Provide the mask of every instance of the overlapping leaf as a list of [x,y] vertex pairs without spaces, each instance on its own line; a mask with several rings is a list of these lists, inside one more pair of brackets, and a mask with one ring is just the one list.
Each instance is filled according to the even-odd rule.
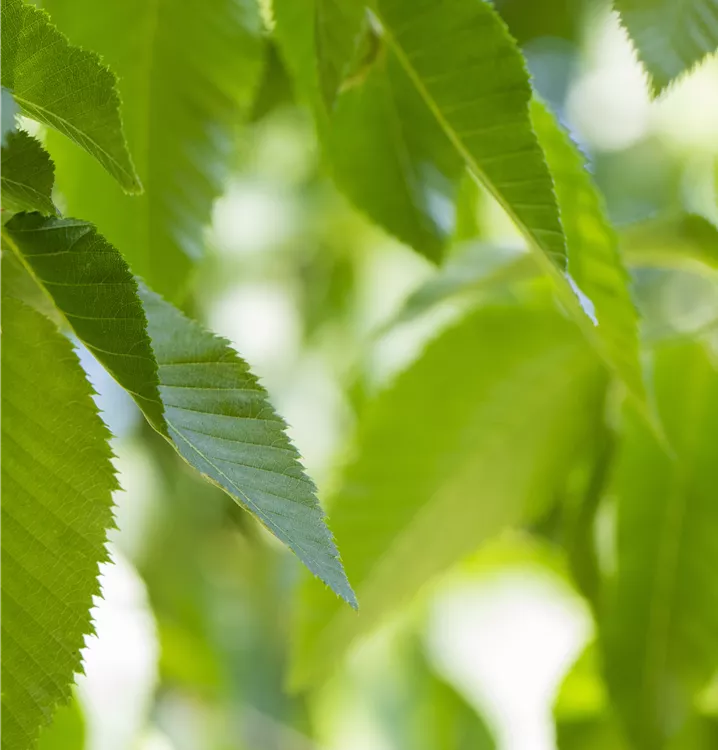
[[718,563],[718,506],[714,500],[718,477],[714,432],[718,419],[718,375],[706,351],[696,343],[661,348],[655,355],[654,378],[657,404],[674,454],[670,457],[632,412],[627,415],[622,448],[612,489],[618,508],[617,572],[609,592],[607,613],[601,624],[607,677],[613,700],[636,748],[659,750],[689,718],[695,693],[718,667],[718,583],[714,572]]
[[693,67],[707,55],[715,52],[718,47],[718,0],[615,0],[614,4],[636,47],[638,55],[650,75],[654,93],[659,93],[675,79]]
[[45,12],[20,0],[2,0],[2,85],[10,90],[22,113],[61,132],[96,158],[127,192],[135,193],[141,190],[124,138],[120,116],[120,102],[113,73],[103,65],[97,55],[74,46],[53,26]]
[[52,200],[52,191],[54,183],[54,166],[49,156],[37,140],[24,131],[20,130],[9,133],[2,147],[2,170],[1,174],[2,192],[2,208],[8,212],[37,211],[47,214],[57,214],[56,209]]
[[335,667],[354,639],[372,628],[436,575],[502,528],[541,506],[555,489],[594,415],[602,378],[595,358],[573,326],[551,310],[494,307],[483,309],[443,335],[374,404],[362,423],[355,457],[349,465],[330,508],[332,523],[348,574],[356,587],[361,606],[358,616],[347,616],[314,582],[308,582],[303,592],[293,673],[297,686],[319,680]]
[[137,291],[137,284],[121,254],[104,239],[91,224],[73,219],[60,219],[42,216],[38,213],[22,213],[12,218],[3,229],[4,244],[9,244],[34,277],[47,292],[78,337],[126,390],[130,393],[155,427],[164,432],[163,411],[158,392],[157,367],[146,327],[147,323]]
[[143,0],[105,0],[101,14],[92,0],[49,0],[46,5],[61,29],[75,42],[98,51],[119,76],[127,135],[146,194],[133,200],[122,195],[90,160],[66,148],[57,138],[47,141],[58,171],[58,187],[67,199],[68,213],[91,220],[108,240],[125,254],[134,272],[143,277],[153,288],[171,298],[177,298],[193,264],[203,253],[203,232],[210,219],[213,202],[221,193],[231,165],[237,126],[250,103],[261,72],[262,52],[257,4],[251,0],[172,0],[160,3]]
[[74,675],[81,667],[80,650],[92,628],[89,612],[93,596],[99,593],[97,579],[99,562],[106,559],[106,529],[112,524],[111,493],[117,487],[108,444],[109,433],[99,417],[89,385],[69,341],[45,317],[15,300],[3,298],[2,307],[2,570],[2,719],[3,747],[24,750],[34,745],[40,726],[49,722],[58,703],[68,701]]

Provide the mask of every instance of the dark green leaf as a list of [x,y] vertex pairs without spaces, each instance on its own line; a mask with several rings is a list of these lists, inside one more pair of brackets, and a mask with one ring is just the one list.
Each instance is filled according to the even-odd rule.
[[2,85],[10,90],[22,113],[61,132],[96,158],[127,192],[135,193],[141,190],[124,138],[119,110],[120,102],[113,73],[103,65],[97,55],[74,46],[52,25],[46,12],[19,0],[2,0]]
[[364,0],[315,0],[316,25],[315,38],[319,81],[326,105],[331,109],[337,94],[349,71],[358,47],[365,17]]
[[429,581],[502,528],[541,508],[555,489],[594,418],[603,379],[595,358],[573,326],[552,310],[490,306],[441,336],[373,405],[362,422],[354,460],[348,465],[339,491],[330,505],[333,525],[348,573],[356,587],[362,606],[359,616],[346,616],[320,587],[309,581],[304,590],[293,671],[294,683],[301,685],[320,680],[337,665],[356,636],[364,635]]
[[2,146],[5,146],[8,134],[16,131],[17,127],[16,116],[19,110],[15,101],[11,93],[3,86],[1,90],[2,100],[1,106],[2,128]]
[[209,333],[151,291],[140,289],[148,319],[148,328],[159,367],[160,389],[169,435],[181,456],[204,476],[227,492],[233,499],[256,517],[278,538],[290,547],[310,570],[350,604],[356,607],[356,599],[345,575],[311,480],[305,475],[296,450],[285,434],[286,425],[271,407],[266,393],[247,366],[226,341]]
[[68,213],[91,220],[107,240],[122,251],[134,271],[153,288],[171,298],[179,297],[193,263],[204,255],[204,230],[210,219],[213,202],[221,194],[231,166],[236,128],[251,104],[261,71],[262,53],[258,8],[254,0],[171,0],[158,3],[141,0],[104,0],[100,13],[94,0],[50,0],[46,3],[59,27],[75,42],[97,50],[119,76],[127,134],[146,193],[140,199],[128,199],[120,193],[91,161],[65,148],[58,139],[50,139],[47,145],[57,165],[58,187],[67,200]]
[[607,614],[601,624],[608,683],[615,705],[637,749],[657,750],[687,722],[694,696],[718,667],[718,580],[715,575],[718,557],[718,504],[714,501],[718,477],[715,442],[711,437],[718,420],[718,376],[707,353],[698,343],[660,348],[655,354],[653,377],[657,404],[674,455],[669,456],[631,411],[626,414],[625,434],[612,491],[618,505],[617,572],[609,590]]
[[137,284],[121,254],[104,239],[90,223],[71,219],[47,218],[37,213],[15,215],[3,228],[3,238],[50,297],[77,336],[126,390],[131,394],[152,424],[161,432],[165,432],[161,401],[159,397],[157,367],[146,327],[147,323],[137,291]]
[[2,147],[2,170],[1,174],[2,192],[2,208],[8,212],[37,211],[47,214],[58,213],[52,201],[52,191],[54,183],[54,166],[48,154],[37,140],[24,131],[20,130],[8,134],[6,142]]
[[692,68],[707,55],[715,52],[718,47],[718,0],[614,0],[616,8],[636,47],[638,55],[650,76],[654,93],[658,94],[676,78]]
[[70,699],[70,685],[81,666],[80,652],[86,635],[92,632],[90,613],[93,596],[99,594],[97,579],[99,562],[106,560],[106,529],[113,523],[111,493],[117,486],[108,443],[109,433],[99,417],[89,385],[69,341],[46,318],[16,300],[2,298],[2,490],[2,711],[3,748],[23,750],[34,746],[40,726],[50,721],[57,705]]

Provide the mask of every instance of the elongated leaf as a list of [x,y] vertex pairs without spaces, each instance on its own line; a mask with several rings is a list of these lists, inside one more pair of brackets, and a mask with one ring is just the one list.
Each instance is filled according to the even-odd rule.
[[94,595],[98,594],[98,563],[106,559],[106,529],[112,524],[111,493],[117,486],[108,443],[109,433],[96,412],[91,389],[70,344],[46,318],[15,300],[3,298],[2,307],[2,569],[2,719],[3,747],[24,750],[34,746],[40,726],[49,722],[57,705],[70,699],[70,684],[81,665],[80,650],[92,627],[89,613]]
[[531,89],[523,58],[501,19],[488,3],[471,0],[447,0],[438,4],[432,0],[379,0],[376,7],[387,41],[427,105],[470,170],[500,202],[531,242],[559,270],[566,267],[566,249],[550,175],[532,127],[529,112]]
[[29,211],[38,211],[48,214],[58,213],[52,201],[52,192],[54,181],[54,166],[49,156],[37,140],[24,131],[20,130],[8,134],[6,143],[2,147],[2,170],[1,174],[2,192],[2,206],[4,210],[12,212]]
[[120,104],[115,77],[94,53],[72,46],[50,21],[45,12],[20,0],[2,0],[2,85],[10,90],[22,113],[61,132],[97,159],[127,192],[135,193],[141,190],[124,138],[119,110]]
[[659,93],[676,78],[693,67],[707,55],[715,52],[718,47],[718,0],[615,0],[614,4],[636,47],[638,55],[650,76],[654,93]]
[[227,492],[235,501],[253,514],[278,538],[290,547],[310,570],[350,604],[356,607],[356,599],[345,575],[311,480],[305,475],[296,450],[285,434],[286,425],[269,404],[266,393],[237,354],[226,341],[209,333],[151,291],[141,289],[154,350],[159,366],[160,388],[169,435],[181,456],[204,476]]
[[319,587],[308,581],[303,594],[293,673],[296,686],[318,681],[331,671],[357,636],[366,633],[430,580],[503,527],[540,508],[555,489],[593,417],[602,379],[596,360],[572,325],[551,310],[494,307],[484,309],[440,337],[375,403],[362,422],[355,457],[346,470],[339,490],[330,506],[333,525],[348,573],[356,588],[362,606],[358,616],[346,616]]
[[568,249],[568,273],[581,292],[589,301],[592,315],[595,319],[597,336],[605,358],[634,395],[642,402],[645,398],[645,391],[639,357],[637,315],[628,288],[628,275],[622,263],[618,250],[618,238],[605,215],[600,197],[587,171],[581,154],[545,107],[534,99],[531,110],[532,119],[553,177]]
[[125,254],[134,272],[143,277],[153,288],[169,297],[178,297],[194,262],[203,255],[203,232],[210,219],[213,202],[221,193],[231,165],[236,127],[251,104],[261,71],[260,18],[254,0],[169,0],[157,3],[140,0],[104,0],[101,14],[93,0],[49,0],[46,4],[61,29],[75,42],[97,50],[119,76],[127,134],[146,193],[140,198],[131,200],[122,195],[91,161],[67,149],[58,139],[49,138],[48,147],[57,165],[59,188],[67,200],[68,213],[91,220],[108,240]]
[[718,584],[715,573],[718,562],[718,505],[715,501],[715,489],[718,484],[718,465],[713,432],[718,421],[718,375],[703,348],[696,343],[659,349],[655,355],[654,378],[658,407],[675,455],[669,457],[633,413],[627,414],[624,440],[612,490],[618,505],[618,568],[608,596],[609,607],[601,628],[608,683],[616,706],[638,750],[660,750],[688,719],[694,694],[712,674],[718,664]]
[[366,49],[357,68],[346,82],[333,110],[328,114],[321,99],[321,85],[314,59],[315,30],[312,19],[314,2],[297,3],[292,0],[278,0],[274,4],[277,42],[300,95],[308,102],[314,114],[321,146],[333,179],[359,210],[398,239],[434,262],[440,258],[447,239],[453,231],[453,203],[462,168],[462,161],[391,51],[372,32],[363,39]]
[[10,91],[3,86],[1,89],[2,102],[1,100],[1,138],[2,146],[5,146],[7,137],[10,133],[15,132],[17,128],[16,117],[19,111],[19,109]]
[[137,284],[120,253],[107,242],[89,223],[72,219],[60,219],[45,217],[37,213],[22,214],[12,218],[3,229],[3,243],[9,245],[53,301],[78,337],[126,390],[130,393],[155,427],[161,431],[165,431],[158,389],[157,367],[147,331],[147,323],[137,291]]
[[318,72],[322,92],[326,105],[331,108],[341,86],[349,72],[351,64],[357,51],[365,17],[364,0],[316,0],[315,10],[316,16],[316,27],[315,36]]

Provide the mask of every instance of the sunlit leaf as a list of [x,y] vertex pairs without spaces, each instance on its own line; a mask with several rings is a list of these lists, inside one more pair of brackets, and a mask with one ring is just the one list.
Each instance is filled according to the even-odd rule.
[[53,301],[77,336],[116,379],[135,399],[148,418],[161,431],[165,431],[158,389],[157,367],[146,327],[147,323],[137,291],[137,284],[121,254],[104,239],[91,224],[73,219],[61,219],[45,217],[37,213],[22,214],[12,218],[3,228],[3,244],[15,252]]
[[287,437],[285,423],[273,410],[263,389],[244,362],[225,340],[211,334],[154,293],[142,288],[141,293],[148,319],[148,328],[159,367],[160,389],[169,435],[181,456],[204,476],[227,492],[235,501],[255,516],[278,538],[290,547],[310,570],[350,604],[356,606],[356,600],[346,577],[317,499],[314,485],[304,472],[297,451]]
[[2,717],[3,747],[24,750],[34,746],[40,726],[49,722],[57,705],[70,699],[70,685],[81,666],[80,650],[92,628],[89,614],[93,596],[99,593],[97,579],[99,562],[106,559],[106,529],[112,524],[111,493],[117,487],[108,444],[109,433],[99,417],[89,385],[69,341],[58,332],[50,321],[21,303],[4,297],[2,304],[2,490],[2,646]]
[[718,663],[718,584],[714,573],[718,562],[718,508],[715,499],[718,474],[713,431],[718,421],[718,375],[706,351],[696,343],[659,348],[655,354],[653,373],[656,400],[673,453],[669,456],[632,412],[627,413],[622,447],[611,492],[617,502],[617,572],[608,592],[606,616],[601,621],[604,655],[608,682],[615,705],[637,749],[660,749],[687,721],[696,692],[711,677]]
[[60,706],[53,716],[52,723],[41,731],[36,750],[82,750],[85,746],[85,722],[81,707],[75,695],[70,703]]
[[659,93],[675,79],[692,68],[707,55],[715,52],[718,47],[718,0],[614,0],[614,4],[634,43],[639,57],[650,76],[654,93]]
[[48,154],[37,140],[24,131],[20,130],[8,134],[6,142],[2,147],[2,208],[8,212],[37,211],[48,214],[56,214],[57,212],[52,200],[52,192],[54,181],[54,166]]
[[429,581],[501,529],[542,508],[559,482],[593,419],[603,380],[597,361],[573,326],[555,313],[545,309],[491,307],[483,309],[444,334],[375,401],[361,423],[354,456],[329,507],[343,561],[362,605],[358,616],[344,614],[320,587],[308,581],[303,593],[293,672],[297,686],[320,680],[337,665],[354,639],[372,629]]
[[102,63],[96,54],[71,45],[50,21],[46,12],[19,0],[2,0],[2,85],[10,90],[22,113],[59,131],[88,152],[116,179],[125,191],[132,193],[140,192],[141,188],[125,143],[120,116],[120,102],[113,73]]
[[210,220],[213,201],[221,194],[232,163],[237,127],[252,101],[261,71],[262,53],[258,9],[254,0],[172,0],[158,4],[144,0],[104,0],[100,13],[93,0],[49,0],[45,3],[58,25],[73,41],[99,52],[119,77],[127,135],[146,194],[131,200],[122,195],[90,161],[64,147],[57,138],[48,140],[48,147],[56,163],[58,186],[67,201],[68,213],[94,222],[101,233],[126,256],[133,270],[159,292],[178,298],[194,261],[203,256],[203,232]]

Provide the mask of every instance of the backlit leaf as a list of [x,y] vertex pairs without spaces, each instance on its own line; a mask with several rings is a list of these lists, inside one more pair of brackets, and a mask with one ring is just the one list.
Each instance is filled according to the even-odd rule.
[[0,174],[2,185],[2,208],[8,212],[37,211],[48,214],[58,213],[52,201],[52,192],[54,181],[54,166],[49,156],[38,141],[23,130],[18,130],[8,134],[6,142],[2,147],[2,170]]
[[69,341],[46,318],[16,300],[2,298],[2,570],[2,728],[4,749],[25,750],[34,746],[41,725],[49,723],[57,705],[70,699],[73,676],[81,667],[80,650],[92,628],[90,612],[94,595],[100,594],[97,579],[99,562],[106,560],[106,529],[113,523],[111,493],[117,486],[108,443],[109,433],[99,417],[88,382]]

